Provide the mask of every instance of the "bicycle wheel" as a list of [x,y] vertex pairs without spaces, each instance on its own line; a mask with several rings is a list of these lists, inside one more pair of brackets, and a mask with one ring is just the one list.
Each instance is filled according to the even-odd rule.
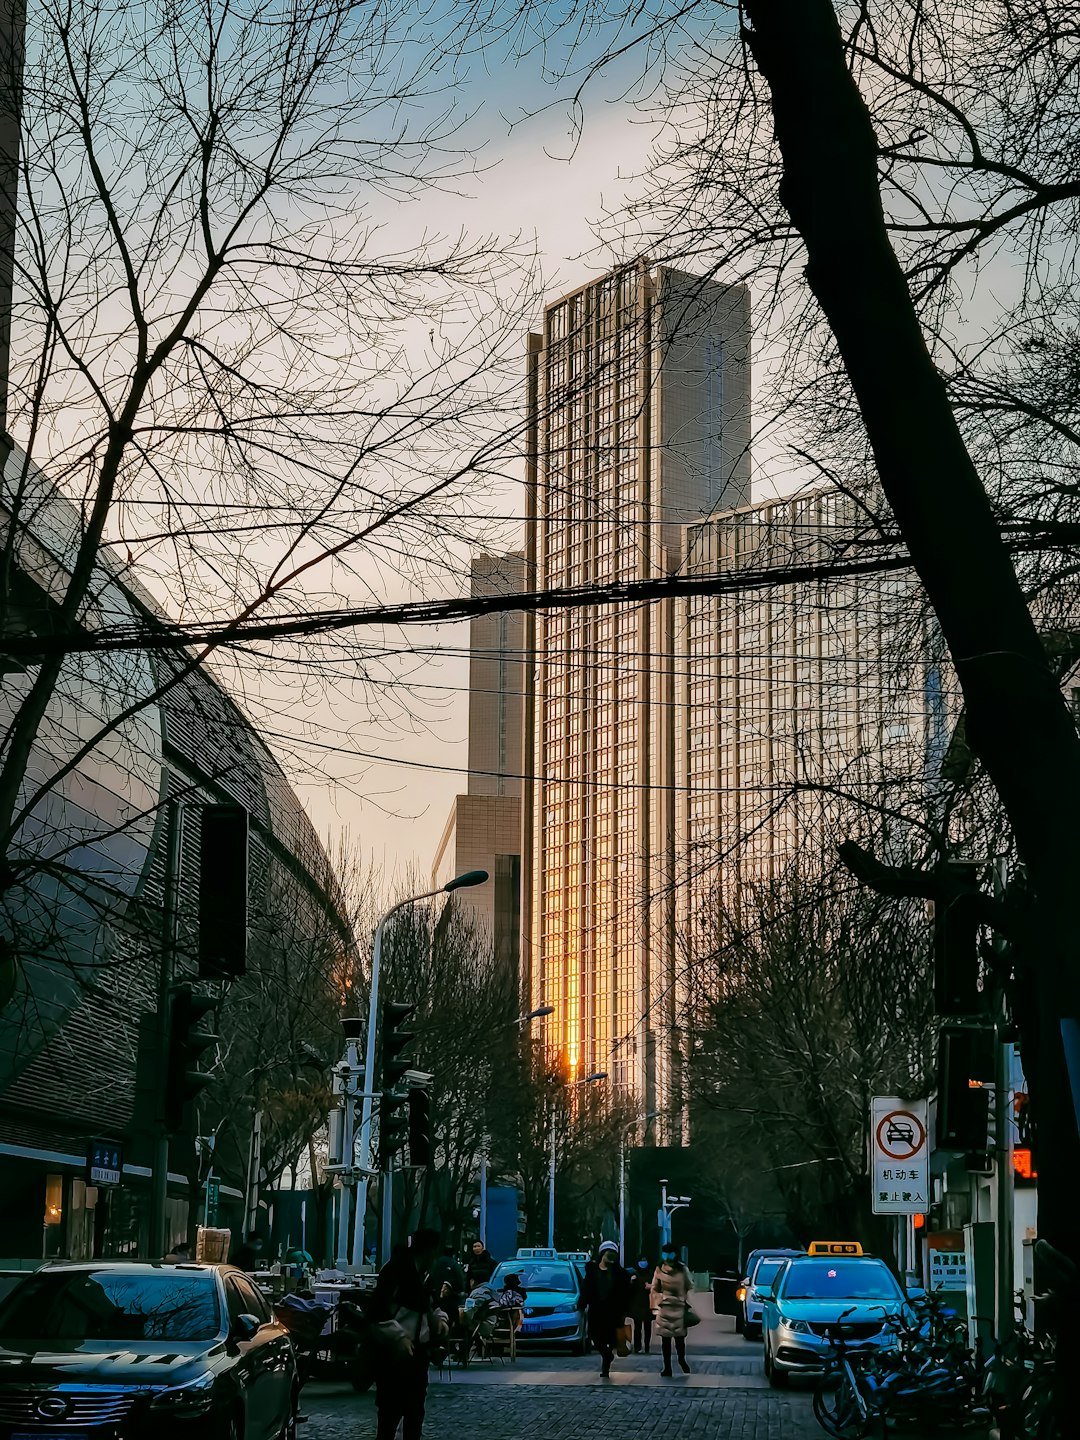
[[813,1407],[815,1416],[822,1428],[836,1440],[860,1440],[869,1433],[871,1425],[870,1418],[863,1415],[858,1401],[846,1376],[842,1375],[837,1379],[827,1375],[818,1383],[813,1396]]

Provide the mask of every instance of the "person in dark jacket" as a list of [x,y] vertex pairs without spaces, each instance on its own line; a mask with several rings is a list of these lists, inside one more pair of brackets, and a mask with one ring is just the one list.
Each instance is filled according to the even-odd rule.
[[630,1304],[631,1276],[618,1261],[618,1247],[613,1241],[605,1241],[600,1245],[597,1261],[586,1264],[582,1293],[582,1301],[588,1311],[588,1335],[601,1356],[601,1377],[605,1378],[609,1376],[616,1343],[616,1329],[625,1323]]
[[431,1273],[431,1288],[434,1299],[455,1321],[466,1294],[466,1276],[456,1257],[454,1246],[446,1246],[433,1265]]
[[377,1440],[395,1440],[400,1422],[404,1440],[421,1440],[426,1400],[430,1350],[432,1343],[446,1333],[446,1318],[432,1294],[431,1272],[438,1253],[440,1237],[435,1230],[420,1229],[411,1237],[408,1246],[398,1246],[378,1276],[370,1315],[386,1332],[386,1344],[381,1348],[376,1382]]
[[263,1245],[261,1237],[254,1232],[250,1232],[238,1248],[235,1257],[231,1259],[230,1263],[249,1273],[258,1269],[261,1262]]
[[635,1354],[650,1353],[653,1317],[651,1291],[652,1266],[646,1257],[641,1256],[631,1273],[631,1290],[629,1314],[634,1326],[633,1350]]
[[488,1283],[496,1267],[496,1263],[480,1240],[473,1242],[472,1253],[469,1259],[467,1274],[468,1288],[470,1292],[479,1285]]

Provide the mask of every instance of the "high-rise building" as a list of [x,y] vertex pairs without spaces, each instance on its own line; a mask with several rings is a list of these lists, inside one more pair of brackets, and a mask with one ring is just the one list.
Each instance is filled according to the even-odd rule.
[[680,909],[693,908],[710,888],[731,896],[741,881],[777,881],[795,861],[832,865],[839,827],[854,837],[872,830],[890,835],[899,850],[907,837],[903,816],[931,803],[948,733],[942,664],[911,570],[798,578],[799,568],[827,571],[831,562],[884,552],[871,505],[831,486],[752,506],[687,527],[686,570],[692,576],[768,570],[795,573],[777,583],[679,600],[677,709],[682,730],[676,746]]
[[[473,618],[470,623],[470,647],[467,793],[457,796],[433,863],[433,882],[439,885],[466,871],[484,869],[492,878],[486,886],[458,891],[454,903],[469,912],[494,945],[496,956],[517,970],[519,962],[520,923],[521,805],[523,765],[522,741],[523,617],[520,612],[503,611]],[[483,555],[472,560],[470,593],[475,597],[519,593],[525,589],[524,557],[519,552],[501,556]]]
[[[673,878],[675,823],[673,605],[672,601],[545,612],[526,618],[526,649],[532,653],[525,703],[525,768],[537,777],[523,794],[523,966],[532,1004],[556,1007],[546,1033],[574,1073],[606,1072],[618,1091],[635,1097],[644,1110],[668,1112],[677,1104]],[[749,302],[747,292],[638,262],[616,270],[546,307],[542,332],[528,339],[529,437],[526,579],[535,590],[645,580],[680,570],[685,524],[743,504],[749,493]]]

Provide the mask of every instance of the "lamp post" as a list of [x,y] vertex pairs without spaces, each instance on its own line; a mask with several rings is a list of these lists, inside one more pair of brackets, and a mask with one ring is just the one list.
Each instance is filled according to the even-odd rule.
[[628,1132],[639,1124],[657,1117],[662,1112],[654,1111],[639,1116],[625,1125],[622,1130],[620,1148],[619,1201],[619,1263],[625,1265],[625,1183],[626,1179],[625,1168],[626,1142]]
[[[555,1105],[553,1100],[550,1112],[550,1147],[549,1180],[548,1231],[548,1249],[554,1249],[555,1221],[556,1146]],[[596,1072],[576,1082],[571,1088],[575,1089],[585,1085],[607,1079],[607,1072]]]
[[[486,1096],[485,1099],[485,1130],[482,1138],[479,1194],[479,1236],[481,1244],[486,1248],[487,1240],[487,1206],[488,1172],[490,1137],[486,1123]],[[548,1005],[536,1008],[517,1017],[502,1028],[520,1027],[535,1019],[545,1017],[554,1013],[554,1006]]]
[[[354,1267],[362,1266],[368,1182],[372,1159],[371,1132],[374,1092],[374,1067],[382,940],[386,923],[399,911],[423,900],[485,883],[490,878],[487,871],[477,870],[461,874],[437,889],[409,897],[392,906],[379,920],[374,933],[360,1130],[361,1173],[357,1186],[356,1211],[352,1251],[352,1263]],[[351,1163],[351,1153],[345,1158]]]
[[688,1207],[691,1202],[691,1197],[685,1196],[669,1196],[667,1189],[668,1182],[666,1178],[660,1180],[661,1188],[661,1216],[660,1235],[661,1247],[671,1242],[672,1235],[671,1224],[671,1216],[676,1210]]

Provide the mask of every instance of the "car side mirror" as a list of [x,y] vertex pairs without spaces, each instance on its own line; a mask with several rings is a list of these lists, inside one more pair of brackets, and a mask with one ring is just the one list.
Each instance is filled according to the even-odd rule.
[[238,1341],[247,1341],[253,1338],[261,1328],[262,1322],[256,1315],[249,1313],[242,1313],[236,1317],[231,1328],[233,1338]]

